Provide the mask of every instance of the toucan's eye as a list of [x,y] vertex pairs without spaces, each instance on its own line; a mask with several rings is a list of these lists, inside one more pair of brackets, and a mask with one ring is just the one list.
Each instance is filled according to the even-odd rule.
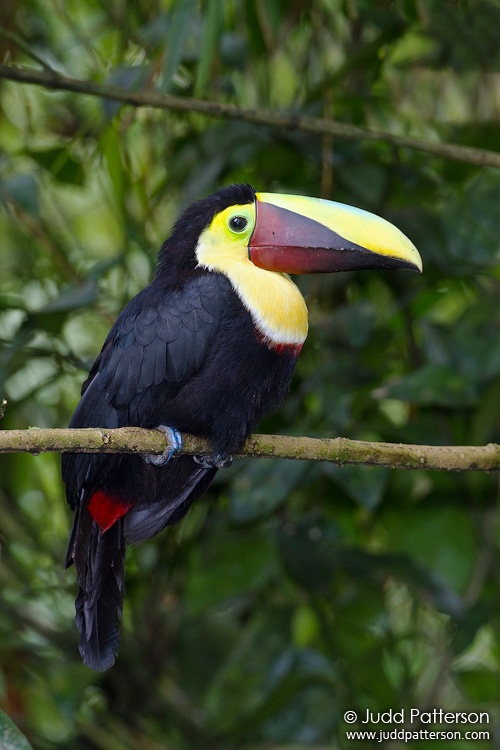
[[234,232],[240,233],[244,231],[247,226],[248,221],[245,217],[241,216],[232,216],[229,221],[229,228]]

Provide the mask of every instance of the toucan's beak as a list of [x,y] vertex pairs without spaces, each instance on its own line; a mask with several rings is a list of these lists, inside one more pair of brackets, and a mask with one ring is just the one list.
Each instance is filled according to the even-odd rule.
[[257,193],[256,208],[256,224],[249,243],[249,257],[256,266],[269,270],[292,274],[297,274],[368,269],[379,269],[388,270],[403,269],[422,271],[422,260],[416,248],[404,234],[388,221],[366,211],[336,202],[302,196],[265,193]]

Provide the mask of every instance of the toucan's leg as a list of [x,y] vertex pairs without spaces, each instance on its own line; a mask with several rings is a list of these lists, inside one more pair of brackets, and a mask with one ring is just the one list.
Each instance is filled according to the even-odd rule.
[[198,456],[193,456],[194,461],[202,468],[207,469],[215,468],[220,469],[228,468],[232,464],[233,456],[226,454],[219,453],[217,454]]
[[162,454],[144,454],[143,457],[147,463],[156,466],[162,466],[168,462],[174,454],[179,452],[182,447],[182,438],[180,432],[163,424],[159,424],[156,429],[160,431],[165,435],[168,445]]

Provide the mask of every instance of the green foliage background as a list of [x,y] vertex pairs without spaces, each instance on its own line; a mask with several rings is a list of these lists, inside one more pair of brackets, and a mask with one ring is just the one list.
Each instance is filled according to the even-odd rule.
[[[24,731],[35,748],[115,749],[356,748],[345,736],[344,712],[406,708],[489,711],[491,740],[500,728],[498,475],[456,475],[245,460],[235,463],[177,527],[129,553],[121,652],[115,668],[100,676],[81,665],[73,623],[74,571],[61,569],[70,521],[60,480],[60,456],[0,456],[0,705]],[[318,195],[358,205],[391,219],[412,238],[424,258],[424,275],[345,274],[298,279],[311,310],[311,329],[285,409],[261,426],[262,431],[436,444],[500,442],[499,171],[448,161],[381,142],[345,141],[144,108],[137,110],[84,96],[4,82],[0,86],[0,253],[0,394],[9,400],[2,428],[66,426],[85,374],[118,311],[150,280],[156,252],[182,206],[225,183],[248,180],[256,189]],[[73,77],[263,108],[283,109],[398,133],[500,150],[500,5],[498,0],[376,0],[110,0],[28,1],[1,4],[0,57],[10,63],[40,68],[40,62]],[[453,747],[486,747],[469,739]]]

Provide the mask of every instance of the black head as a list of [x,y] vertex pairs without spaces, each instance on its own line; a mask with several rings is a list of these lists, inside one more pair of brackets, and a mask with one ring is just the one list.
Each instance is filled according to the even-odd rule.
[[196,246],[201,233],[209,226],[216,214],[233,205],[242,205],[255,202],[256,198],[254,189],[249,184],[234,184],[221,188],[214,193],[194,203],[185,210],[174,225],[171,235],[163,244],[158,254],[158,262],[155,277],[161,276],[163,281],[171,281],[178,282],[196,269],[197,261],[195,255]]

